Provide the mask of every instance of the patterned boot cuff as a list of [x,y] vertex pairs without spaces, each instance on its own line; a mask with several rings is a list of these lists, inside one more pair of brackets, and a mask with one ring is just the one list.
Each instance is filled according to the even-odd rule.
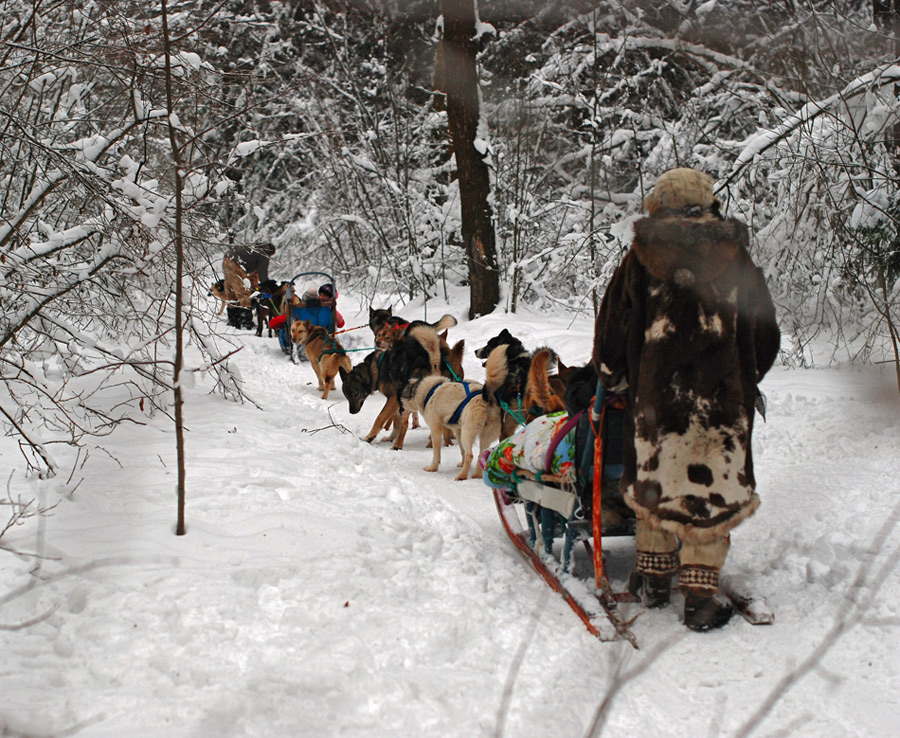
[[644,552],[639,551],[637,554],[637,569],[641,574],[653,576],[670,576],[675,574],[678,570],[678,559],[676,553],[666,553]]
[[683,591],[689,591],[705,597],[710,597],[716,594],[718,590],[719,570],[715,568],[695,565],[691,565],[682,567],[679,576],[679,588]]

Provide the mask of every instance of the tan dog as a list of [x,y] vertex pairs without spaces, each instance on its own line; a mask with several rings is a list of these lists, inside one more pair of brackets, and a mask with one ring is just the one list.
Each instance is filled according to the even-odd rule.
[[351,361],[337,339],[332,336],[322,326],[313,326],[309,320],[295,320],[291,326],[291,336],[295,351],[299,345],[303,347],[316,375],[318,382],[318,390],[323,392],[322,399],[327,399],[330,390],[335,388],[334,380],[342,367],[345,371],[350,371],[352,367]]
[[[473,450],[474,441],[478,437],[481,453],[500,437],[501,418],[499,402],[495,395],[507,374],[506,359],[506,346],[500,346],[492,351],[486,363],[486,376],[484,385],[472,382],[455,382],[443,376],[428,376],[410,382],[402,392],[403,412],[420,412],[430,429],[433,456],[431,463],[425,467],[425,471],[437,471],[441,461],[442,439],[445,428],[453,431],[457,438],[462,458],[460,472],[455,479],[462,480],[468,478],[474,457]],[[481,472],[476,463],[472,478],[480,476]]]

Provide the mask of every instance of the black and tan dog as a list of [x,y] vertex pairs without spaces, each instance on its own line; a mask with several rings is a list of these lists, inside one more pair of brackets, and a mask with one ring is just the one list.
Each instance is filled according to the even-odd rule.
[[[440,340],[440,374],[455,381],[462,381],[464,377],[463,361],[465,349],[465,340],[460,340],[451,348],[447,340],[448,331],[444,330],[438,336]],[[375,342],[376,348],[384,350],[392,348],[402,341],[406,331],[405,325],[395,326],[387,323],[377,332]],[[409,413],[412,428],[419,428],[418,412]],[[448,432],[445,438],[446,445],[450,445],[453,436]],[[389,420],[385,429],[386,431],[393,420]]]
[[[443,436],[446,430],[452,431],[457,439],[462,457],[461,468],[456,479],[461,480],[468,478],[474,457],[473,448],[475,440],[479,438],[480,452],[487,448],[500,437],[501,421],[501,409],[495,394],[507,374],[505,344],[494,349],[488,357],[485,365],[486,375],[484,384],[469,382],[455,382],[445,377],[429,376],[411,381],[402,392],[402,404],[405,412],[419,412],[429,426],[433,453],[431,463],[425,467],[425,471],[437,471],[440,465]],[[480,476],[481,472],[476,463],[473,477]]]
[[503,382],[497,393],[503,409],[501,434],[504,438],[513,434],[518,426],[525,422],[525,394],[529,370],[531,365],[532,353],[526,350],[522,342],[511,334],[507,329],[503,329],[500,333],[489,340],[486,345],[475,351],[475,357],[486,360],[493,350],[500,346],[507,346],[506,359],[507,371]]
[[259,284],[259,288],[251,297],[251,306],[255,310],[257,321],[256,336],[261,337],[264,324],[268,331],[268,337],[272,337],[273,333],[269,323],[270,318],[282,314],[282,305],[289,282],[284,281],[279,283],[274,280],[265,280]]
[[220,304],[216,315],[221,315],[224,311],[227,305],[227,301],[225,297],[225,283],[224,279],[221,279],[209,286],[208,295],[215,298],[220,301]]
[[406,417],[401,417],[400,395],[405,385],[413,379],[440,373],[441,361],[440,339],[435,329],[425,323],[410,328],[402,339],[392,348],[385,350],[377,349],[350,370],[341,367],[342,390],[349,403],[351,414],[359,413],[366,399],[376,391],[385,396],[386,402],[365,438],[370,443],[390,419],[393,423],[392,441],[394,449],[402,449],[407,426]]
[[295,347],[302,346],[316,375],[318,382],[318,390],[323,392],[322,399],[327,399],[330,390],[335,388],[334,378],[342,371],[351,369],[351,363],[350,359],[339,342],[322,327],[313,325],[307,320],[296,320],[291,325],[290,329],[292,342]]

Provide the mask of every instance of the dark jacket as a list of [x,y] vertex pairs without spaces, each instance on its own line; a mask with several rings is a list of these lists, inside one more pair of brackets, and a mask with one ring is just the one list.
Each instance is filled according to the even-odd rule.
[[777,357],[780,339],[774,307],[763,276],[748,254],[748,230],[742,222],[708,213],[695,219],[668,214],[637,221],[633,246],[615,272],[603,300],[596,324],[593,363],[606,387],[625,391],[627,402],[623,495],[638,517],[683,539],[702,542],[723,536],[758,507],[752,460],[751,441],[757,385]]
[[271,243],[260,243],[248,245],[236,245],[224,256],[240,264],[248,275],[256,273],[260,283],[269,279],[268,270],[270,257],[275,253],[275,246]]

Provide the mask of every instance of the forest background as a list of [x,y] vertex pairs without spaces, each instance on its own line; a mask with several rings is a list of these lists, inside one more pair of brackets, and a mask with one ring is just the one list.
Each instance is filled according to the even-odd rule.
[[[282,278],[307,269],[323,269],[364,302],[446,299],[448,289],[469,282],[457,173],[440,78],[442,11],[474,4],[461,0],[321,2],[53,2],[6,0],[0,4],[0,414],[5,431],[18,438],[29,474],[59,474],[50,445],[103,435],[147,412],[179,413],[178,389],[197,372],[210,372],[227,398],[242,399],[240,374],[230,357],[239,346],[219,333],[220,321],[199,308],[230,244],[272,241],[278,248],[271,271]],[[752,226],[752,253],[767,275],[784,331],[782,362],[791,367],[845,361],[898,363],[900,181],[898,2],[691,0],[533,2],[480,0],[474,28],[480,89],[477,150],[488,171],[500,309],[594,313],[609,277],[628,245],[629,225],[659,173],[674,166],[693,166],[713,174],[724,209]],[[204,362],[182,368],[181,340],[200,350]]]

